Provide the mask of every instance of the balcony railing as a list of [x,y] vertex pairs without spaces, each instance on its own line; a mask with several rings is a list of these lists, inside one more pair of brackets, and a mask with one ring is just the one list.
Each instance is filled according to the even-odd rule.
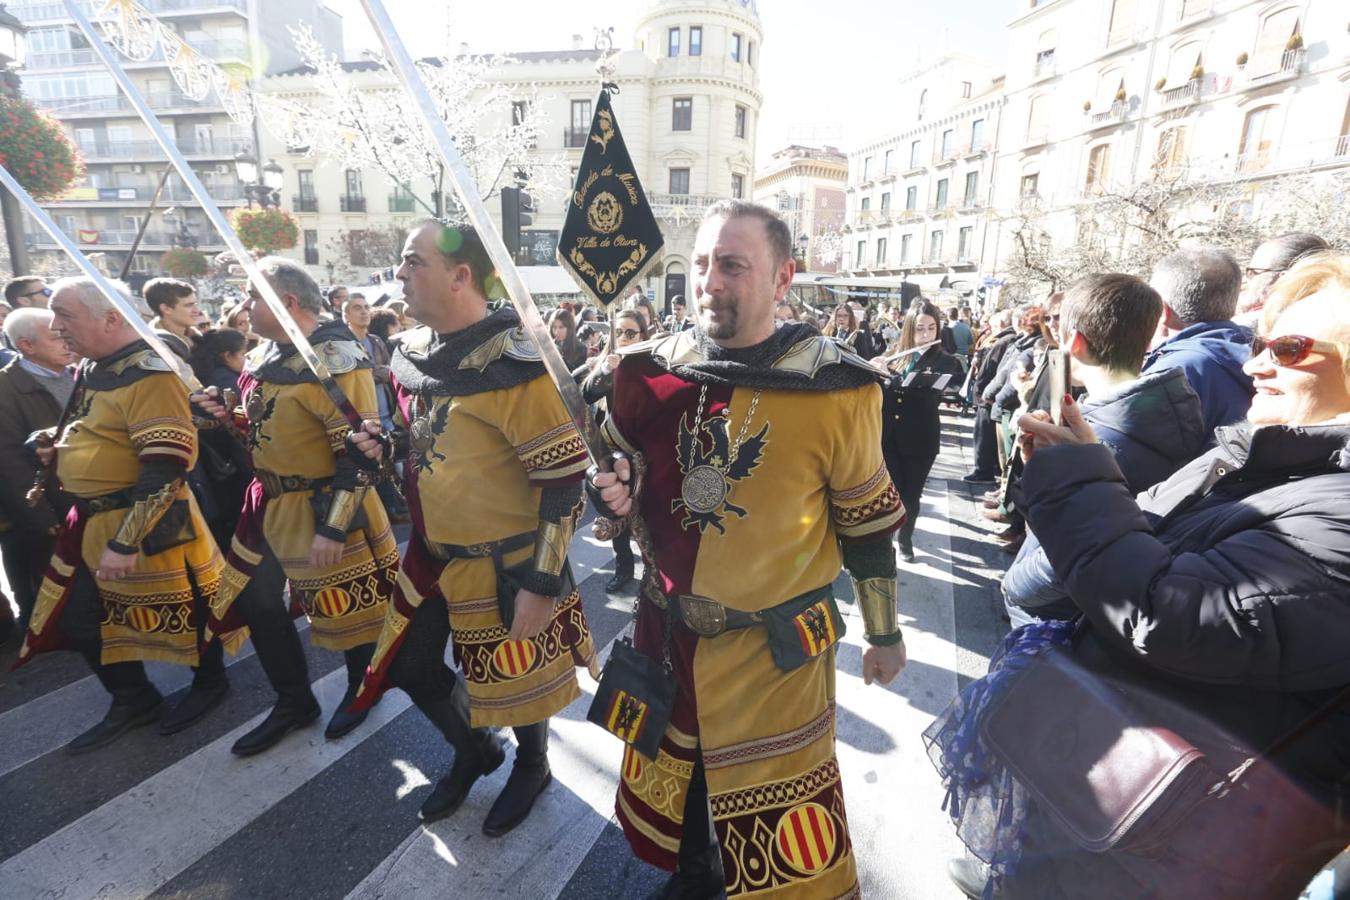
[[1202,80],[1198,78],[1191,78],[1182,86],[1162,91],[1163,106],[1169,108],[1192,103],[1199,98]]
[[[81,205],[94,203],[137,204],[149,202],[155,195],[155,187],[147,185],[135,186],[121,186],[114,188],[74,189],[79,192],[95,191],[95,195],[58,198],[52,202],[70,205]],[[221,203],[245,200],[244,186],[237,184],[215,185],[208,184],[207,189],[213,200]],[[196,205],[196,199],[184,186],[167,186],[160,194],[159,203],[189,204]]]
[[[162,151],[155,141],[96,141],[91,143],[81,143],[79,147],[89,161],[152,158],[162,157]],[[234,140],[223,138],[199,142],[178,142],[178,149],[186,156],[230,157],[251,147],[251,142],[243,139]]]
[[36,98],[29,98],[37,107],[50,111],[59,117],[67,114],[115,112],[120,111],[133,111],[132,106],[120,95],[93,95],[84,97]]
[[1123,120],[1128,106],[1125,101],[1115,101],[1108,110],[1091,115],[1091,123],[1092,127],[1099,127],[1119,122]]
[[416,205],[414,198],[410,195],[404,194],[390,194],[387,199],[388,211],[392,213],[410,213],[415,211]]
[[1043,145],[1048,142],[1048,128],[1040,128],[1036,130],[1028,132],[1025,146],[1032,147]]
[[659,216],[670,216],[677,210],[681,210],[685,216],[692,216],[716,202],[727,198],[723,195],[679,194],[661,193],[649,194],[650,200],[655,212]]
[[294,212],[318,213],[317,196],[299,194],[292,197],[292,208]]
[[1285,49],[1279,58],[1277,65],[1266,64],[1259,66],[1263,71],[1256,71],[1258,64],[1251,64],[1247,65],[1248,75],[1248,84],[1253,85],[1258,85],[1297,75],[1302,69],[1306,54],[1306,48]]
[[347,212],[364,213],[367,209],[366,198],[363,196],[357,196],[344,194],[339,196],[340,204],[340,212]]
[[[141,4],[151,13],[167,13],[201,11],[216,9],[232,9],[243,13],[246,9],[246,0],[141,0]],[[63,3],[48,2],[10,4],[7,11],[26,23],[58,19],[70,19]],[[101,0],[80,0],[79,6],[86,15],[95,16],[106,4]]]
[[563,144],[565,148],[585,148],[589,132],[589,128],[568,127],[564,129]]

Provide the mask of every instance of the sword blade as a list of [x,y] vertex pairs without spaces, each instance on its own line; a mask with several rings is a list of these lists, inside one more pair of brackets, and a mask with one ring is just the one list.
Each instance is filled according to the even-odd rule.
[[326,365],[318,356],[307,338],[287,312],[283,303],[233,229],[171,137],[158,120],[146,101],[88,18],[74,0],[63,0],[65,7],[84,34],[91,46],[149,130],[228,247],[240,263],[305,363],[354,430],[361,429],[361,417],[337,383]]
[[137,333],[161,359],[165,361],[192,393],[202,391],[202,385],[185,361],[169,349],[160,336],[154,332],[137,311],[123,297],[106,276],[93,265],[68,235],[64,233],[31,195],[24,189],[4,166],[0,166],[0,181],[20,203],[28,214],[43,227],[99,289]]
[[580,391],[551,336],[534,301],[490,218],[488,211],[420,74],[397,32],[381,0],[360,0],[396,74],[415,101],[428,134],[441,156],[453,187],[470,223],[479,234],[527,334],[538,349],[546,369],[585,445],[592,462],[601,468],[606,466],[600,434]]

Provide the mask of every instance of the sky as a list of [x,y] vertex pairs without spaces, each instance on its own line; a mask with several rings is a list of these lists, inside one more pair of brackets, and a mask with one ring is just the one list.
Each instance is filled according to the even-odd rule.
[[[757,136],[758,163],[789,143],[832,144],[845,150],[892,130],[887,100],[900,76],[952,50],[1002,60],[1006,54],[1005,26],[1014,14],[1017,0],[829,0],[757,0],[765,38],[760,53],[760,90],[764,96]],[[584,0],[569,3],[556,0],[505,0],[497,3],[413,0],[384,0],[391,16],[414,56],[444,55],[466,42],[474,53],[570,48],[573,33],[582,34],[590,47],[595,27],[614,27],[616,48],[633,47],[633,29],[645,5],[641,0]],[[358,0],[328,0],[328,5],[343,15],[347,58],[360,58],[360,50],[378,45]]]

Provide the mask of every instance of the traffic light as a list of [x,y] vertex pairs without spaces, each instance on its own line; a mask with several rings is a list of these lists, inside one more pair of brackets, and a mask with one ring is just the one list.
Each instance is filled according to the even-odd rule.
[[513,260],[519,260],[521,247],[521,229],[532,224],[535,207],[533,197],[521,188],[509,187],[501,190],[502,214],[502,234],[503,240]]

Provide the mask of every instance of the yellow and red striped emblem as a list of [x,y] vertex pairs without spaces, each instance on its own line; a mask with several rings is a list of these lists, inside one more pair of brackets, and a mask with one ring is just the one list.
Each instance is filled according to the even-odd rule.
[[837,833],[833,818],[824,807],[816,803],[806,803],[793,808],[780,819],[776,832],[775,840],[783,858],[792,868],[806,875],[814,875],[827,867],[832,859],[837,843]]
[[630,746],[625,745],[622,769],[622,775],[625,781],[630,783],[637,782],[641,777],[643,770],[641,755]]
[[828,601],[821,600],[797,615],[793,621],[802,647],[808,656],[813,657],[823,652],[835,643],[837,636],[830,612]]
[[329,588],[320,591],[315,595],[314,604],[316,610],[322,617],[333,618],[339,617],[346,613],[352,606],[352,600],[347,591],[339,588]]
[[537,646],[531,641],[508,640],[502,642],[493,653],[493,665],[502,676],[509,679],[518,677],[525,674],[531,670],[538,656]]
[[162,622],[162,616],[155,610],[143,607],[134,607],[127,610],[126,622],[129,627],[142,632],[152,632],[158,630]]
[[607,720],[606,728],[626,743],[632,743],[636,741],[646,720],[648,708],[646,704],[624,691],[618,690],[614,695]]

